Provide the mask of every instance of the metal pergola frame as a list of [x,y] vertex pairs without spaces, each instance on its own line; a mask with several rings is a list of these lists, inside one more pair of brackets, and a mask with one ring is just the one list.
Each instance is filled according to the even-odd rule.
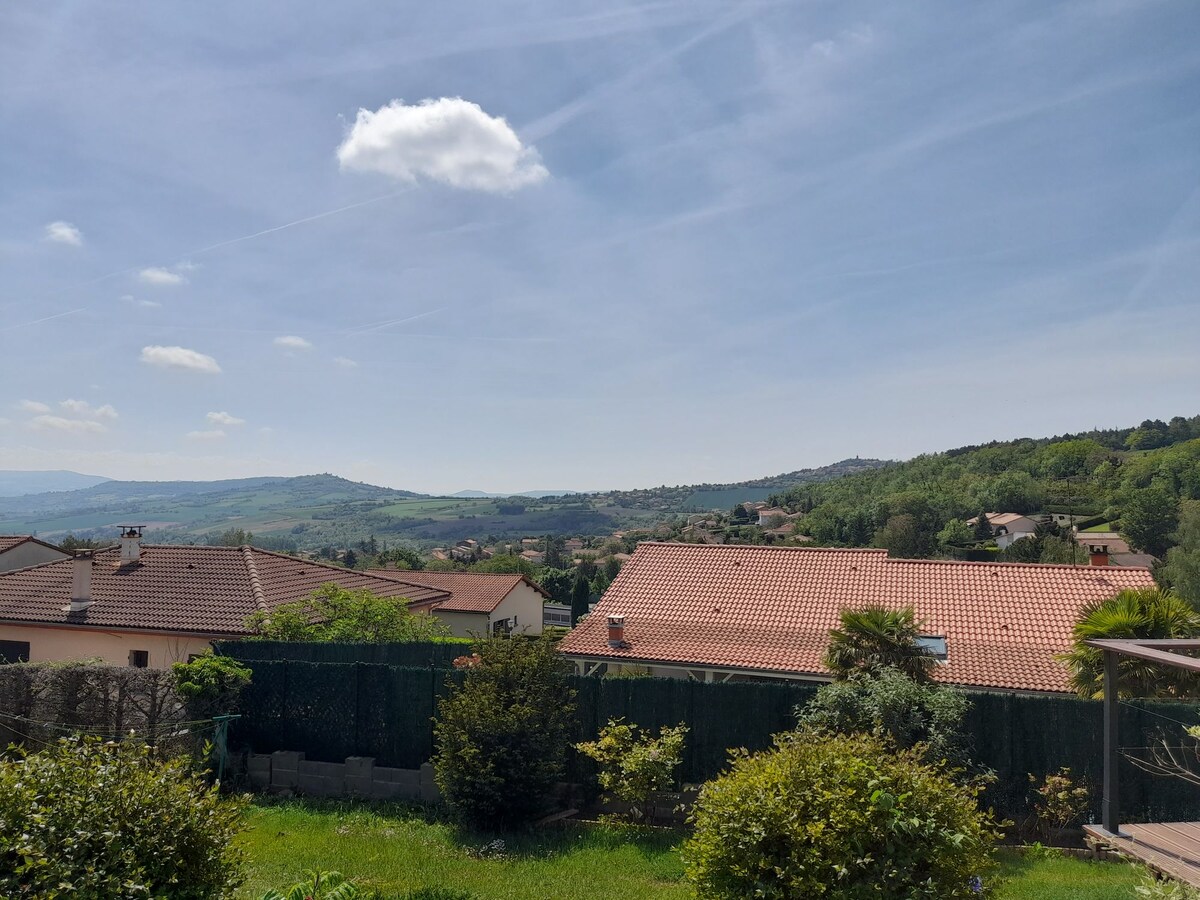
[[1200,639],[1166,639],[1148,640],[1126,639],[1098,639],[1085,641],[1086,645],[1102,650],[1104,663],[1103,686],[1103,776],[1101,816],[1103,829],[1114,837],[1129,837],[1120,833],[1120,789],[1118,777],[1119,747],[1118,710],[1119,700],[1118,693],[1119,657],[1127,656],[1193,672],[1200,673],[1200,659],[1181,655],[1170,651],[1189,650],[1200,650]]

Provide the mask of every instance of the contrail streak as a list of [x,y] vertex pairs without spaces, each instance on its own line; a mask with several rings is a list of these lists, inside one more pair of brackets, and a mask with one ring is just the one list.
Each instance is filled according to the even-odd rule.
[[34,320],[5,326],[0,329],[0,331],[8,331],[23,327],[34,325],[44,322],[72,315],[85,311],[86,307],[81,307],[74,309],[59,313]]

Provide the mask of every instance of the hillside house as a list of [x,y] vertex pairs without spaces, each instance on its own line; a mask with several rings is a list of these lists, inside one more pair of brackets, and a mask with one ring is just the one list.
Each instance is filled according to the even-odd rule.
[[1030,692],[1069,692],[1067,669],[1055,657],[1070,647],[1072,628],[1085,604],[1110,597],[1123,589],[1153,586],[1149,570],[1133,568],[889,559],[885,550],[658,543],[643,542],[588,617],[563,639],[559,650],[575,663],[580,674],[617,673],[630,666],[654,675],[708,681],[755,680],[827,681],[830,677],[821,660],[841,610],[875,604],[897,609],[913,606],[929,646],[940,656],[933,676],[939,681],[976,688]]
[[757,526],[765,528],[774,527],[780,525],[788,519],[788,513],[786,509],[775,507],[765,507],[757,510]]
[[447,598],[421,606],[448,626],[456,637],[513,633],[540,634],[543,626],[543,605],[551,596],[522,574],[382,570],[368,570],[368,574],[402,579],[407,583],[446,593]]
[[69,558],[70,553],[54,545],[29,535],[0,535],[0,573],[58,560]]
[[269,612],[280,605],[307,597],[324,584],[333,582],[347,589],[365,589],[382,596],[409,598],[415,611],[424,611],[451,596],[445,591],[245,546],[230,547],[144,545],[136,528],[122,534],[119,546],[93,551],[77,551],[74,557],[0,574],[0,662],[99,658],[111,664],[162,667],[205,651],[212,640],[241,639],[251,634],[246,621],[258,611]]
[[[1034,535],[1038,523],[1030,517],[1015,513],[987,512],[986,516],[993,533],[998,549],[1004,550],[1017,540]],[[967,520],[968,525],[973,526],[977,524],[978,517]]]
[[1128,542],[1117,533],[1111,532],[1079,532],[1074,536],[1077,543],[1083,547],[1093,565],[1102,565],[1151,567],[1159,560],[1151,554],[1133,552]]

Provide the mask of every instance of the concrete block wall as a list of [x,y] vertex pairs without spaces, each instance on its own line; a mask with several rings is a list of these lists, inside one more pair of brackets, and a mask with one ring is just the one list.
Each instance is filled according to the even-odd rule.
[[247,774],[251,784],[257,790],[274,793],[293,792],[315,797],[355,796],[364,798],[410,800],[425,803],[437,803],[442,798],[434,781],[432,764],[426,763],[416,770],[377,766],[373,757],[349,757],[342,763],[308,761],[302,752],[278,751],[271,754],[252,754],[247,759]]

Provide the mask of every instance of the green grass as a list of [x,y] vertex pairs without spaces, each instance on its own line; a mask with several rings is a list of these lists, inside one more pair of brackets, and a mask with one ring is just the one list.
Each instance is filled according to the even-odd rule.
[[[488,842],[492,836],[473,836],[400,807],[291,801],[255,804],[248,813],[250,828],[241,840],[249,859],[250,877],[241,896],[254,899],[270,888],[292,884],[308,869],[338,871],[388,895],[426,886],[471,890],[486,900],[680,900],[692,897],[676,850],[681,834],[667,831],[644,833],[606,827],[549,829],[527,835],[505,835],[506,853],[503,859],[478,859],[470,852]],[[1064,858],[1032,858],[1001,850],[997,900],[1134,900],[1140,870],[1132,866]]]

